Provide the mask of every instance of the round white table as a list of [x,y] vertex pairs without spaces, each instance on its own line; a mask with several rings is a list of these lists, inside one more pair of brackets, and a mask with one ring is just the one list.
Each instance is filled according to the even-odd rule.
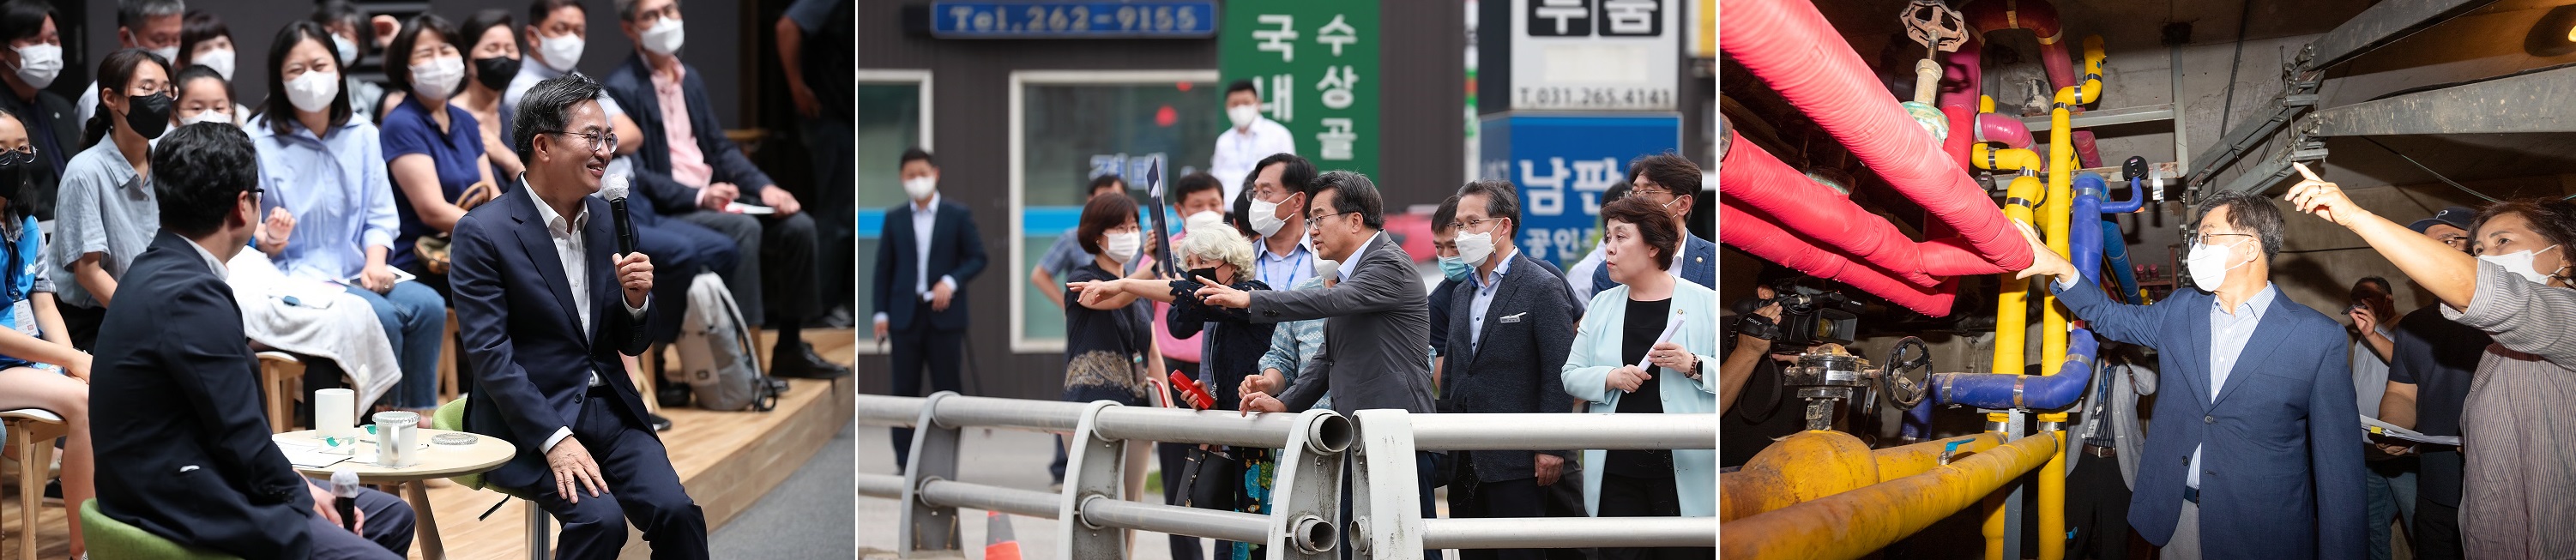
[[[500,467],[515,456],[516,450],[512,444],[490,436],[477,435],[474,443],[466,445],[444,445],[431,442],[437,435],[456,432],[447,430],[419,429],[418,440],[427,444],[416,464],[401,468],[390,468],[373,464],[377,453],[372,434],[363,436],[350,459],[326,467],[311,469],[296,467],[301,474],[326,480],[339,470],[346,469],[355,473],[363,484],[391,484],[401,486],[406,499],[413,506],[416,522],[416,536],[422,557],[428,560],[445,560],[444,551],[424,481],[483,473]],[[304,430],[277,434],[272,437],[277,442],[323,448],[318,431]]]

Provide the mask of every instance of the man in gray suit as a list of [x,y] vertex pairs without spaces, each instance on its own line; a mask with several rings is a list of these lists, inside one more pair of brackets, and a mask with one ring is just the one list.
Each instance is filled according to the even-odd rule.
[[[1512,241],[1518,233],[1519,204],[1511,182],[1489,179],[1469,183],[1458,192],[1454,227],[1459,256],[1475,267],[1467,281],[1452,287],[1445,355],[1449,365],[1442,388],[1452,411],[1463,413],[1568,413],[1573,399],[1563,391],[1558,375],[1573,345],[1576,308],[1561,281],[1539,262],[1517,251]],[[1546,518],[1548,490],[1572,463],[1570,450],[1453,452],[1448,499],[1452,518]],[[1540,560],[1547,556],[1543,549],[1461,550],[1462,559]]]
[[[1253,320],[1267,322],[1325,319],[1323,356],[1278,396],[1257,392],[1242,394],[1243,410],[1265,412],[1305,410],[1330,390],[1334,410],[1345,415],[1368,409],[1402,409],[1415,414],[1435,413],[1429,364],[1427,292],[1410,259],[1393,240],[1381,232],[1384,222],[1382,198],[1368,177],[1348,170],[1322,174],[1302,187],[1308,201],[1307,222],[1314,250],[1323,258],[1339,263],[1336,284],[1328,288],[1293,291],[1266,290],[1246,292],[1212,284],[1194,294],[1209,305],[1247,309]],[[1436,517],[1432,491],[1438,456],[1422,451],[1415,458],[1424,518]],[[1426,551],[1429,558],[1438,559],[1437,551]]]

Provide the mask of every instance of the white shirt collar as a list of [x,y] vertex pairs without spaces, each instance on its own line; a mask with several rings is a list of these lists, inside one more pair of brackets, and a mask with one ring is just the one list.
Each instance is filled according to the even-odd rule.
[[933,211],[937,206],[941,200],[941,195],[935,191],[926,204],[908,200],[906,200],[915,214]]
[[1373,234],[1369,239],[1365,241],[1341,262],[1337,268],[1337,278],[1342,281],[1350,280],[1358,263],[1364,255],[1376,242],[1378,238],[1384,235],[1383,230]]
[[588,207],[585,200],[578,212],[566,223],[563,217],[544,200],[536,194],[536,189],[531,186],[525,186],[521,189],[533,201],[539,213],[541,221],[545,223],[550,233],[559,234],[570,234],[578,231],[585,225],[588,214]]
[[202,257],[219,279],[229,280],[228,268],[221,260],[217,258],[201,244],[193,240],[188,240],[187,245]]
[[1471,281],[1475,282],[1480,290],[1489,288],[1494,284],[1498,284],[1502,277],[1507,274],[1511,267],[1517,253],[1516,247],[1509,252],[1503,254],[1502,259],[1494,268],[1492,274],[1493,280],[1489,282],[1479,275],[1471,274]]

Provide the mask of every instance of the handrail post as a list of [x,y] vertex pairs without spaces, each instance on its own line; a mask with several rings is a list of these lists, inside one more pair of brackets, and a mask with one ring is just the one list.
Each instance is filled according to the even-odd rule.
[[1106,400],[1088,403],[1081,414],[1075,433],[1067,439],[1069,459],[1057,517],[1057,543],[1056,558],[1070,560],[1126,558],[1126,532],[1095,525],[1083,519],[1082,503],[1091,496],[1124,499],[1125,446],[1142,443],[1101,439],[1097,429],[1101,410],[1120,405]]
[[1328,408],[1302,412],[1277,463],[1277,469],[1271,492],[1271,530],[1265,546],[1272,558],[1284,560],[1329,560],[1338,558],[1337,548],[1340,534],[1341,481],[1351,434],[1349,421]]
[[1350,499],[1355,500],[1351,518],[1346,527],[1356,560],[1419,560],[1423,558],[1422,535],[1425,526],[1421,518],[1419,484],[1412,426],[1407,411],[1399,409],[1362,410],[1356,413],[1360,443]]
[[921,491],[929,480],[956,480],[960,431],[959,427],[943,425],[935,421],[935,412],[940,401],[958,393],[943,391],[927,396],[921,407],[904,475],[903,509],[899,522],[898,550],[901,556],[907,558],[923,557],[928,552],[958,553],[961,549],[956,507],[931,504],[922,498]]

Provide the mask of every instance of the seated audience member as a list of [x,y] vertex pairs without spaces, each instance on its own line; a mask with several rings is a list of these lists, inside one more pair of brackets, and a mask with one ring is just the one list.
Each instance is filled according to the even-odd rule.
[[626,544],[629,523],[641,531],[655,558],[708,558],[704,512],[688,495],[652,427],[638,387],[622,374],[621,357],[640,355],[649,347],[643,329],[653,311],[648,298],[657,276],[649,254],[618,251],[608,202],[597,199],[614,136],[595,100],[599,87],[585,75],[565,75],[530,88],[512,126],[514,148],[528,164],[524,186],[457,222],[453,278],[463,338],[478,382],[465,411],[466,429],[515,443],[519,454],[487,477],[495,485],[528,496],[563,524],[561,558],[611,558]]
[[2576,526],[2576,484],[2576,463],[2567,460],[2569,442],[2548,434],[2576,433],[2576,415],[2567,411],[2576,391],[2567,381],[2576,371],[2576,332],[2569,329],[2568,318],[2576,315],[2576,290],[2568,290],[2576,253],[2576,205],[2553,197],[2506,200],[2483,208],[2469,230],[2478,255],[2473,257],[2381,217],[2350,201],[2339,187],[2298,166],[2305,179],[2289,190],[2291,206],[2351,230],[2442,302],[2444,317],[2491,334],[2494,342],[2478,365],[2460,413],[2464,478],[2457,522],[2463,550],[2469,558],[2576,558],[2576,539],[2568,538],[2567,527]]
[[[524,92],[538,82],[575,71],[584,53],[587,29],[586,10],[578,0],[531,0],[528,15],[529,21],[522,33],[523,51],[529,55],[510,79],[502,97],[504,110],[515,111]],[[642,138],[641,130],[612,97],[603,96],[600,101],[620,138]],[[629,142],[620,145],[608,172],[612,174],[625,173],[631,164],[629,156],[640,146],[640,142]]]
[[290,277],[341,284],[346,292],[367,299],[401,362],[401,381],[388,404],[396,408],[426,412],[438,406],[438,363],[445,320],[445,300],[432,287],[398,278],[393,262],[397,237],[396,195],[388,180],[378,128],[353,116],[350,95],[340,88],[342,67],[327,49],[329,37],[321,25],[298,21],[281,30],[269,48],[269,97],[249,127],[258,150],[260,183],[269,220],[282,222],[293,235],[267,239],[260,248]]
[[81,122],[76,119],[71,101],[45,88],[51,85],[65,66],[54,8],[45,0],[12,0],[0,4],[0,40],[6,40],[8,49],[0,49],[0,66],[10,71],[0,72],[0,85],[6,85],[6,95],[0,95],[0,109],[22,117],[34,156],[34,165],[22,172],[32,188],[14,203],[28,206],[30,213],[40,221],[53,219],[58,184],[69,159],[80,150]]
[[[366,16],[351,0],[322,0],[316,3],[308,20],[322,26],[330,39],[327,52],[335,55],[338,68],[359,67],[366,48],[379,44],[375,29]],[[364,122],[375,123],[390,105],[385,99],[389,92],[382,85],[361,79],[353,72],[341,72],[344,83],[341,89],[349,93],[354,118]],[[280,70],[272,66],[272,73]]]
[[[28,208],[18,202],[33,185],[27,177],[38,164],[28,133],[16,114],[0,109],[0,252],[5,254],[5,268],[0,268],[0,292],[19,313],[0,314],[0,410],[34,408],[52,411],[64,419],[71,429],[61,453],[62,475],[54,494],[75,505],[95,495],[88,403],[91,355],[73,347],[56,308],[52,273],[42,266],[44,238]],[[68,515],[71,556],[78,558],[85,551],[78,515]]]
[[[338,498],[320,483],[298,476],[274,442],[260,408],[255,358],[247,343],[222,262],[246,248],[260,224],[259,164],[249,139],[234,125],[195,124],[170,133],[154,156],[158,233],[134,263],[130,278],[153,289],[136,289],[106,314],[93,384],[93,418],[99,462],[98,508],[106,515],[179,544],[246,558],[403,559],[414,537],[413,510],[398,497],[364,488],[353,498]],[[340,499],[355,501],[354,529],[346,528],[335,503]],[[115,110],[119,99],[110,96],[102,114]]]
[[430,13],[412,18],[394,37],[386,71],[389,82],[409,94],[383,118],[381,141],[385,165],[400,195],[394,198],[395,212],[402,224],[388,261],[434,285],[444,285],[444,267],[434,263],[440,256],[415,249],[423,238],[441,238],[471,208],[496,198],[501,191],[485,155],[487,148],[479,121],[465,109],[448,103],[451,97],[465,87],[465,65],[460,46],[451,40],[457,32],[446,20]]
[[63,179],[54,242],[47,248],[51,263],[72,275],[74,282],[61,286],[62,311],[72,341],[79,348],[93,348],[99,327],[123,277],[135,257],[142,253],[159,227],[151,180],[151,142],[168,129],[171,106],[166,61],[157,55],[133,48],[110,53],[98,68],[106,101],[98,115],[88,122],[83,143],[89,147],[70,161]]
[[[483,145],[488,147],[505,146],[506,128],[511,114],[503,101],[504,93],[518,74],[522,52],[516,37],[517,30],[507,10],[488,9],[477,12],[458,29],[459,44],[466,58],[466,87],[450,104],[464,109],[478,123]],[[510,149],[486,149],[485,153],[495,179],[505,185],[513,183],[512,178],[525,169],[524,165]]]
[[[224,94],[228,104],[222,114],[237,126],[246,122],[250,114],[246,107],[228,103],[231,97],[229,89],[236,68],[237,52],[228,27],[218,16],[201,9],[187,10],[182,24],[178,54],[171,64],[183,74],[188,69],[201,66],[210,69],[225,86]],[[190,123],[175,123],[176,126]]]
[[[1718,331],[1713,314],[1688,311],[1717,309],[1714,291],[1674,277],[1667,269],[1682,246],[1676,222],[1650,199],[1631,197],[1605,206],[1605,265],[1617,284],[1597,294],[1584,316],[1562,372],[1563,391],[1588,403],[1592,413],[1649,414],[1708,414],[1716,411],[1712,372]],[[1710,450],[1656,450],[1616,451],[1586,450],[1583,458],[1586,508],[1594,517],[1715,516],[1715,453]],[[1708,558],[1714,551],[1603,549],[1603,557]],[[1672,317],[1683,318],[1682,331],[1666,342],[1656,342]],[[1643,360],[1651,369],[1635,366]]]
[[214,122],[241,126],[235,115],[236,106],[232,101],[228,82],[212,69],[202,65],[184,68],[173,79],[171,88],[174,95],[174,104],[169,127],[173,128],[201,122]]
[[[1030,281],[1051,303],[1061,308],[1065,305],[1061,279],[1067,277],[1071,270],[1092,262],[1093,255],[1083,251],[1076,232],[1080,229],[1078,225],[1060,234],[1044,253],[1038,265],[1030,271]],[[1115,174],[1105,174],[1094,177],[1085,188],[1084,200],[1108,192],[1125,192],[1126,185],[1123,179]]]
[[[178,57],[183,13],[186,5],[180,0],[118,0],[116,13],[118,49],[140,49],[158,56],[165,66]],[[93,82],[84,88],[76,103],[79,120],[85,123],[94,119],[101,101],[100,90],[103,82]]]
[[[679,5],[674,0],[643,0],[620,3],[621,27],[639,46],[634,56],[602,79],[604,88],[644,129],[636,140],[635,191],[652,212],[713,229],[734,238],[739,257],[735,272],[724,277],[750,325],[775,327],[779,333],[770,364],[775,376],[829,379],[848,375],[848,368],[824,360],[800,337],[803,325],[821,313],[820,278],[814,271],[818,239],[812,217],[802,214],[801,204],[760,170],[723,133],[700,77],[677,57],[683,38]],[[759,219],[729,211],[729,206],[746,197],[775,211]]]

